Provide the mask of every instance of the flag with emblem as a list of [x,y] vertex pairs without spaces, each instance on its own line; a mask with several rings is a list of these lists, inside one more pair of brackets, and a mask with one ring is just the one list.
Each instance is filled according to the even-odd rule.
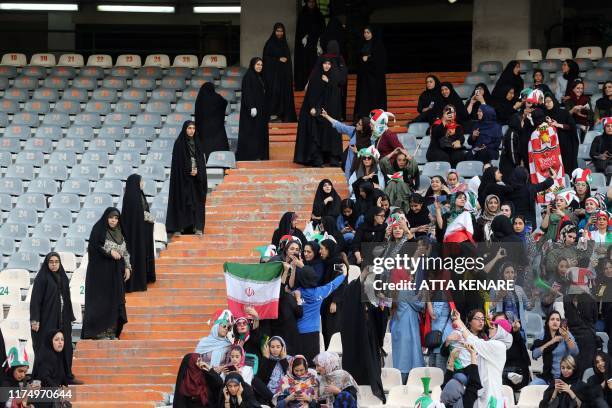
[[228,305],[229,309],[236,318],[246,316],[244,308],[248,306],[254,307],[258,313],[260,319],[276,319],[278,316],[278,304],[280,292],[281,276],[283,270],[283,266],[282,262],[275,262],[252,264],[246,264],[225,262],[224,265],[224,270]]

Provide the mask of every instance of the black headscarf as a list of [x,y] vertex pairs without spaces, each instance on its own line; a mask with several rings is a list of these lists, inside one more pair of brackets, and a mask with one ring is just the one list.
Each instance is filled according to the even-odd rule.
[[225,111],[228,103],[229,102],[215,91],[213,82],[205,82],[201,87],[195,102],[195,110],[194,114],[197,133],[203,151],[207,158],[215,151],[229,151],[229,145],[225,128]]
[[[552,381],[552,372],[553,352],[559,344],[558,342],[553,342],[553,344],[546,348],[542,354],[543,360],[543,367],[542,378],[548,381]],[[549,320],[553,314],[557,314],[561,318],[560,312],[555,311],[551,311],[548,315],[545,321],[544,326],[544,336],[542,340],[536,339],[532,346],[532,351],[539,347],[544,345],[551,341],[554,336],[560,335],[558,330],[552,337],[551,335],[549,325]]]
[[263,69],[262,72],[258,72],[255,70],[255,66],[260,60],[263,64],[263,59],[259,57],[253,57],[250,61],[248,69],[245,75],[245,78],[254,76],[260,83],[263,88],[265,89],[265,84],[263,74]]
[[[279,22],[274,25],[273,30],[268,40],[266,41],[263,52],[263,75],[264,81],[267,87],[266,92],[269,105],[268,109],[270,114],[275,115],[279,114],[284,122],[292,122],[296,121],[295,107],[293,89],[293,77],[291,52],[287,41],[285,26]],[[277,38],[276,33],[276,29],[282,29],[283,33],[282,38]],[[287,58],[286,62],[281,62],[279,58]]]
[[174,394],[173,407],[178,408],[187,406],[184,401],[185,398],[197,398],[203,406],[207,406],[210,399],[207,382],[203,372],[196,364],[199,354],[193,353],[188,353],[183,358],[178,372]]
[[481,182],[478,189],[478,195],[479,203],[482,198],[481,208],[486,197],[486,191],[487,187],[491,184],[496,184],[495,174],[498,168],[494,166],[491,166],[486,169],[481,177]]
[[[64,350],[60,352],[55,351],[53,347],[53,338],[58,333],[64,333],[59,329],[53,329],[46,334],[44,341],[36,357],[33,372],[33,378],[41,381],[43,387],[55,388],[64,385],[68,385],[66,376]],[[71,339],[64,339],[65,342],[71,341]]]
[[567,59],[563,62],[566,62],[569,68],[568,72],[563,74],[563,78],[567,81],[566,91],[565,89],[564,95],[570,95],[572,85],[575,80],[579,78],[579,66],[573,59]]
[[118,209],[112,209],[107,216],[106,240],[112,241],[119,245],[121,245],[124,241],[124,237],[121,225],[119,222],[113,229],[108,223],[108,219],[112,217],[116,216],[120,218],[120,213]]
[[506,99],[507,87],[513,88],[515,93],[515,98],[517,98],[524,87],[524,83],[520,73],[515,75],[513,71],[515,67],[518,63],[516,60],[511,60],[506,66],[504,70],[501,74],[495,85],[495,87],[492,93],[492,97],[498,100]]
[[434,80],[435,84],[434,88],[430,89],[426,87],[419,97],[417,109],[420,114],[423,110],[423,109],[432,106],[430,105],[433,101],[435,107],[436,101],[440,100],[440,82],[438,78],[432,74],[426,75],[426,79],[432,78]]
[[[354,201],[350,199],[343,199],[341,203],[341,213],[345,221],[354,229],[356,229],[356,223],[360,215],[358,212],[358,209]],[[352,211],[351,215],[347,217],[343,213],[344,208],[350,208]]]
[[[340,214],[341,199],[335,189],[330,179],[322,179],[317,188],[314,199],[312,212],[315,216],[320,217],[327,215],[336,217]],[[329,183],[331,186],[331,193],[324,193],[323,187],[325,183]],[[324,203],[324,200],[329,197],[332,197],[333,201],[330,203]]]
[[[479,88],[483,89],[481,95],[485,101],[486,104],[492,104],[492,97],[487,85],[484,83],[478,83],[474,88],[471,93],[469,98],[465,102],[466,109],[469,104],[477,89]],[[479,108],[481,104],[480,101],[475,101],[472,107],[472,112],[469,117],[473,120],[477,120],[477,113]]]
[[603,96],[596,101],[596,109],[601,112],[603,112],[605,117],[612,115],[612,97],[606,96],[605,93],[605,88],[607,84],[612,84],[612,81],[607,81],[602,85],[602,90]]
[[[36,277],[35,281],[49,277],[56,283],[58,288],[54,302],[56,303],[58,312],[59,311],[60,299],[60,295],[63,299],[64,305],[63,307],[72,309],[71,304],[69,286],[69,281],[63,266],[60,255],[56,252],[49,252],[46,256],[40,267],[39,271]],[[41,315],[43,311],[39,302],[30,302],[31,306],[30,310],[31,320],[37,321],[41,322]],[[56,257],[60,262],[59,270],[56,272],[52,272],[49,267],[48,264],[51,257]],[[62,314],[58,313],[55,317],[58,319],[47,323],[54,327],[63,328],[64,322],[62,318]],[[52,307],[50,304],[45,304],[43,309],[48,309]],[[34,299],[35,295],[33,290],[32,296]],[[75,318],[72,316],[71,321]]]
[[140,186],[142,178],[139,174],[132,174],[127,179],[124,193],[122,209],[124,220],[129,222],[123,222],[124,230],[125,235],[129,237],[131,229],[130,222],[130,218],[134,217],[138,220],[144,216],[144,211],[149,211],[149,206],[143,191]]
[[[224,388],[231,382],[236,382],[240,384],[243,389],[242,397],[242,401],[243,402],[239,403],[236,396],[230,396],[229,408],[252,407],[258,407],[260,406],[256,399],[251,386],[246,383],[241,375],[237,372],[230,372],[225,376],[224,383]],[[224,392],[220,392],[219,398],[219,402],[218,406],[221,407],[225,406],[225,399]]]
[[445,87],[449,89],[450,93],[448,97],[444,97],[440,91],[440,96],[437,101],[438,105],[435,107],[436,111],[436,116],[441,118],[443,109],[447,105],[451,105],[455,108],[456,114],[456,118],[457,122],[461,123],[467,120],[468,116],[467,111],[461,98],[455,90],[453,85],[449,82],[443,82],[440,84],[440,88]]
[[532,113],[531,116],[533,122],[533,126],[537,128],[539,126],[543,123],[544,123],[546,119],[546,115],[545,115],[543,110],[539,108],[535,108]]
[[514,88],[509,84],[505,84],[500,86],[500,90],[498,94],[499,98],[493,98],[492,103],[495,109],[497,116],[497,121],[501,124],[508,124],[511,118],[516,112],[514,105],[518,98],[516,92],[513,99],[509,100],[507,98],[508,93]]
[[292,224],[293,221],[296,216],[296,212],[285,212],[281,218],[279,222],[278,229],[280,236],[281,237],[285,235],[292,235],[294,231]]
[[491,224],[491,228],[493,233],[491,239],[492,242],[520,242],[520,238],[515,234],[510,218],[504,215],[497,215],[493,220]]

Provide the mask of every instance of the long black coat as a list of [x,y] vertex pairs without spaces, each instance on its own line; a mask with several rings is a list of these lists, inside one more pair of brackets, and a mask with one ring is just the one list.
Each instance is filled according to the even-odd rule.
[[197,171],[197,176],[191,176],[191,155],[189,151],[186,130],[194,122],[186,121],[180,134],[174,144],[171,168],[169,196],[166,220],[166,231],[171,232],[182,232],[188,229],[197,229],[203,231],[205,222],[205,205],[207,189],[206,163],[196,133],[194,137],[195,145],[195,155]]
[[[64,338],[64,350],[57,352],[53,349],[53,338],[59,331],[55,329],[46,334],[42,345],[37,353],[32,374],[32,378],[36,380],[40,380],[43,388],[51,388],[55,389],[59,387],[68,385],[68,378],[66,374],[65,359],[66,361],[65,348],[67,343],[72,340]],[[57,398],[52,402],[36,403],[36,407],[55,407],[58,400]]]
[[[269,105],[268,112],[272,115],[278,115],[283,122],[296,122],[296,117],[293,88],[293,80],[291,54],[285,35],[280,40],[276,37],[275,32],[277,28],[281,28],[286,32],[283,23],[276,23],[273,31],[270,37],[265,44],[263,52],[263,59],[264,67],[263,74],[266,87],[266,93]],[[286,63],[279,60],[283,57],[287,59]]]
[[116,327],[115,336],[120,337],[123,326],[127,321],[127,314],[125,306],[125,293],[124,276],[126,264],[123,258],[116,260],[103,249],[106,239],[109,214],[114,211],[119,212],[116,208],[109,207],[95,224],[90,235],[88,247],[89,262],[87,267],[85,285],[85,308],[81,338],[86,339],[92,339],[112,327]]
[[[268,127],[269,117],[267,110],[266,94],[265,85],[262,74],[255,71],[254,66],[261,59],[257,58],[252,58],[249,68],[242,81],[242,95],[240,113],[238,146],[236,156],[238,160],[268,160],[269,156],[269,131]],[[257,110],[255,118],[250,115],[252,107]]]
[[[297,19],[294,53],[295,58],[294,63],[294,73],[295,89],[299,91],[304,89],[312,69],[316,62],[317,58],[317,44],[322,33],[325,28],[325,21],[323,16],[317,6],[311,10],[305,4]],[[302,40],[307,35],[307,41],[304,47]]]
[[[66,340],[64,350],[66,373],[68,377],[72,376],[71,370],[73,353],[72,340],[72,323],[75,319],[73,312],[69,287],[69,281],[62,265],[58,272],[52,272],[48,266],[49,259],[53,256],[60,258],[59,254],[52,252],[46,256],[36,277],[33,284],[30,306],[30,320],[40,322],[38,332],[32,331],[33,348],[36,354],[40,351],[43,340],[47,334],[54,329],[60,328]],[[60,304],[60,293],[63,300],[63,309]]]
[[197,133],[203,153],[206,155],[206,158],[210,157],[210,153],[216,151],[229,151],[229,145],[225,128],[225,113],[228,101],[220,95],[215,92],[213,83],[207,82],[202,85],[195,102],[195,120]]
[[[369,41],[365,41],[359,53],[358,62],[357,85],[354,112],[354,118],[356,118],[369,115],[370,111],[374,109],[380,109],[387,110],[386,72],[386,52],[383,42],[374,37]],[[363,61],[364,56],[368,57],[367,61]]]
[[202,401],[182,394],[181,390],[181,386],[184,381],[187,374],[190,359],[192,358],[192,353],[188,353],[183,357],[177,376],[175,387],[173,403],[173,408],[216,408],[219,397],[219,394],[223,385],[223,381],[219,375],[213,370],[198,372],[201,374],[203,383],[207,389],[208,402],[205,406]]
[[126,292],[142,291],[146,291],[147,287],[147,283],[155,282],[155,260],[153,236],[153,223],[144,220],[144,212],[149,211],[149,207],[144,195],[140,187],[141,176],[137,174],[133,174],[128,177],[126,184],[122,207],[123,219],[123,231],[125,238],[128,251],[130,254],[132,269],[130,277],[126,283]]

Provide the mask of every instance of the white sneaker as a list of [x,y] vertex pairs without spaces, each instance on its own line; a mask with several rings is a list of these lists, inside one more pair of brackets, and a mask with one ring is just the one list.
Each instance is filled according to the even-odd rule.
[[515,385],[516,385],[520,384],[523,380],[523,376],[519,374],[514,372],[511,372],[507,374],[507,378]]

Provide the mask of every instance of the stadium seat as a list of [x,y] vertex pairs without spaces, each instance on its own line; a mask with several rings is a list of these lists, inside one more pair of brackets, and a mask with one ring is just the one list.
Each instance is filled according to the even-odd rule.
[[92,193],[86,197],[83,206],[84,209],[93,208],[101,208],[105,209],[109,207],[113,206],[113,200],[111,194],[101,193]]
[[34,228],[32,234],[33,237],[46,237],[52,241],[56,241],[60,239],[63,235],[63,229],[61,224],[57,223],[38,223]]
[[76,153],[81,153],[84,149],[84,144],[83,140],[72,138],[66,138],[60,140],[57,145],[56,151],[72,151]]
[[471,178],[475,176],[481,176],[483,173],[483,163],[480,161],[462,161],[457,164],[456,170],[462,177],[466,178]]
[[39,121],[38,114],[34,112],[28,111],[24,111],[13,116],[12,125],[22,126],[29,127],[36,127],[39,125]]
[[45,67],[54,67],[56,64],[56,59],[54,54],[46,53],[36,53],[38,54],[33,54],[30,60],[30,65],[34,66]]
[[71,171],[71,177],[83,178],[92,181],[98,180],[100,177],[100,172],[98,166],[94,164],[85,164],[81,163],[73,167]]
[[96,182],[94,189],[94,193],[100,193],[109,194],[113,196],[120,196],[123,192],[124,187],[122,181],[118,179],[103,179]]
[[153,54],[147,56],[144,65],[145,67],[154,66],[162,68],[168,68],[170,65],[170,60],[168,55],[162,54]]
[[179,126],[182,128],[183,123],[188,120],[192,120],[192,116],[189,114],[178,113],[174,113],[170,115],[168,115],[166,120],[165,125],[175,126]]
[[8,114],[10,114],[15,113],[19,111],[19,101],[5,98],[5,99],[0,100],[0,109],[3,113]]
[[[2,275],[4,271],[0,275],[0,305],[8,306],[10,307],[9,314],[10,315],[10,311],[21,303],[26,303],[21,301],[21,288],[13,282],[4,280]],[[11,331],[6,329],[6,325],[10,322],[21,323],[19,322],[28,321],[22,316],[20,316],[20,320],[5,320],[0,323],[0,327],[3,333],[3,336],[6,342],[11,341]],[[17,335],[14,337],[26,337]],[[18,331],[23,332],[24,328]],[[31,355],[30,357],[30,364],[31,362]],[[26,327],[23,324],[21,326]]]
[[60,164],[56,164],[48,163],[41,168],[40,173],[45,175],[45,177],[51,178],[55,180],[63,182],[68,179],[69,173],[67,166]]
[[591,183],[590,185],[592,189],[606,188],[607,185],[606,180],[606,175],[602,173],[592,173],[591,176]]
[[0,77],[9,78],[15,78],[17,75],[17,68],[13,66],[1,65],[0,66]]
[[227,66],[227,61],[226,57],[222,55],[218,55],[214,54],[215,55],[208,55],[204,56],[203,61],[202,59],[201,67],[205,67],[226,68]]
[[50,75],[53,77],[71,79],[75,77],[77,73],[76,69],[74,67],[64,66],[56,66],[51,70]]
[[35,100],[54,102],[58,100],[59,98],[59,94],[57,90],[55,89],[43,87],[44,88],[39,88],[35,90],[32,99]]
[[554,59],[561,60],[572,59],[573,57],[571,49],[566,47],[555,47],[557,48],[552,48],[547,51],[546,55],[546,59]]
[[20,152],[21,148],[19,139],[15,138],[14,138],[2,137],[4,138],[0,138],[0,151],[6,151],[14,153]]
[[91,190],[90,189],[90,185],[88,180],[80,178],[70,178],[62,184],[62,188],[61,193],[72,193],[77,194],[80,196],[85,196],[89,194]]
[[[116,144],[114,139],[108,138],[100,138],[100,137],[91,141],[90,145],[88,150],[93,151],[101,151],[105,152],[109,154],[114,154],[116,151]],[[120,129],[123,131],[123,128],[117,128]],[[107,130],[112,129],[108,127]]]
[[[392,407],[413,408],[415,407],[414,403],[422,394],[423,387],[419,380],[419,384],[411,386],[403,385],[395,386],[390,390],[385,407]],[[434,401],[439,400],[441,392],[440,385],[436,386],[429,386],[432,392],[431,397]]]
[[133,173],[133,167],[121,164],[113,164],[108,166],[105,173],[104,178],[107,179],[116,179],[125,180]]
[[121,141],[119,150],[124,151],[135,151],[141,154],[147,154],[147,145],[146,140],[142,139],[137,139],[133,140],[129,139],[126,139]]
[[481,72],[486,73],[490,75],[496,75],[502,72],[503,69],[503,65],[501,61],[483,61],[478,64],[477,72]]
[[72,215],[70,210],[66,208],[49,208],[44,214],[42,220],[43,223],[56,223],[60,224],[65,227],[69,226],[72,222]]
[[229,90],[240,90],[241,88],[241,79],[238,77],[227,77],[222,79],[220,84],[221,86],[222,87]]
[[156,88],[152,93],[151,98],[149,103],[152,101],[166,102],[171,103],[176,101],[176,93],[175,91],[162,88]]
[[143,186],[143,193],[147,196],[156,196],[157,194],[157,181],[151,178],[145,178],[143,175],[142,181],[144,185]]
[[600,60],[599,60],[596,66],[596,67],[601,68],[612,70],[612,57],[607,57]]
[[175,57],[173,61],[172,67],[179,67],[194,68],[194,69],[198,67],[198,57],[195,55],[188,55],[182,54],[175,56]]
[[133,167],[137,167],[141,165],[141,160],[140,153],[136,151],[118,151],[114,157],[113,164],[118,164]]
[[112,68],[110,73],[111,77],[129,79],[133,78],[135,76],[135,72],[133,68],[129,66],[116,66]]
[[167,168],[171,168],[172,153],[169,151],[158,151],[150,150],[145,160],[145,164],[160,164]]
[[159,140],[160,139],[176,139],[180,133],[180,132],[182,128],[182,124],[180,125],[170,125],[169,126],[167,122],[164,126],[160,131],[159,137],[160,138],[154,141],[153,140],[152,151],[153,149],[153,145],[157,142],[161,143],[163,141]]
[[105,115],[110,114],[111,110],[111,106],[110,102],[103,102],[95,100],[91,100],[86,104],[85,111],[85,112],[90,113],[96,113],[101,115]]
[[[184,90],[182,95],[181,100],[186,101],[190,101],[194,102],[197,98],[198,92],[199,94],[200,87],[195,88],[191,87],[185,90]],[[203,80],[202,85],[204,82],[208,82]],[[193,81],[192,84],[193,86]]]
[[113,63],[112,64],[112,59],[110,55],[100,54],[94,54],[89,57],[87,61],[87,66],[91,67],[110,68],[112,67]]
[[157,221],[154,225],[154,238],[155,242],[163,242],[161,243],[167,244],[167,235],[166,231],[165,224],[158,222]]
[[601,47],[597,46],[586,46],[578,48],[576,54],[576,58],[586,58],[592,60],[598,60],[603,57],[603,53]]
[[[14,87],[11,88],[6,90],[4,94],[3,98],[7,100],[11,100],[21,102],[25,102],[28,98],[28,92],[26,89],[22,89]],[[3,109],[3,111],[7,112],[7,110]]]
[[11,152],[4,151],[0,151],[0,167],[9,167],[12,163],[12,156]]
[[23,67],[27,64],[27,60],[25,54],[17,53],[7,53],[9,54],[4,54],[0,63],[0,65],[4,65],[16,67]]
[[22,251],[21,250],[11,256],[7,265],[7,269],[23,269],[27,270],[31,272],[37,272],[39,268],[40,264],[40,256],[36,252]]
[[93,225],[100,217],[103,213],[105,209],[103,208],[83,208],[79,213],[74,223],[80,224]]
[[93,226],[92,224],[82,224],[72,223],[66,232],[66,237],[70,237],[76,239],[81,239],[85,240],[89,239],[90,232]]
[[85,239],[67,236],[62,238],[56,243],[54,247],[54,251],[59,252],[67,252],[76,254],[78,256],[82,256],[86,251],[87,245]]
[[516,55],[516,59],[519,60],[529,60],[533,62],[537,62],[543,59],[541,50],[537,49],[523,49],[525,50],[521,50],[517,51]]
[[89,91],[94,90],[97,86],[97,82],[96,78],[92,77],[84,76],[80,76],[74,79],[73,79],[72,83],[73,87],[80,89],[84,89]]
[[55,126],[66,128],[70,126],[70,119],[69,114],[65,113],[52,112],[44,116],[42,124],[44,125]]
[[122,140],[125,136],[125,131],[123,127],[119,126],[109,125],[105,124],[99,131],[98,135],[98,139],[103,139]]
[[190,68],[186,67],[176,67],[172,66],[174,67],[170,67],[167,71],[166,77],[178,77],[186,79],[188,79],[192,77],[192,71]]
[[15,164],[22,165],[31,165],[35,167],[41,167],[44,163],[44,157],[43,153],[39,151],[37,152],[29,151],[25,150],[18,153],[16,157]]
[[28,208],[32,209],[36,211],[43,212],[47,209],[47,203],[46,199],[44,195],[39,193],[25,193],[18,197],[16,203],[16,207],[23,208]]
[[142,66],[141,57],[135,54],[123,54],[118,56],[115,63],[115,67],[122,67],[139,68]]
[[528,339],[532,341],[540,336],[544,333],[544,326],[542,318],[539,314],[532,312],[526,312],[525,332]]
[[51,252],[51,243],[49,239],[45,237],[28,237],[21,241],[19,251],[25,251],[35,253],[39,255],[45,255]]
[[0,76],[0,90],[4,90],[9,88],[9,78]]
[[173,77],[167,76],[161,80],[161,87],[168,89],[177,90],[182,90],[186,88],[186,83],[185,78],[181,77]]
[[371,385],[359,385],[358,388],[358,395],[357,393],[358,405],[360,407],[369,408],[381,406],[382,402],[378,397],[374,395],[371,389]]
[[57,66],[61,66],[79,68],[84,66],[84,59],[82,55],[78,54],[64,54],[60,56]]
[[16,248],[15,242],[14,240],[8,237],[0,237],[0,253],[6,255],[10,255],[15,252],[15,246]]
[[538,64],[538,68],[539,68],[546,72],[557,72],[561,70],[561,66],[562,64],[560,60],[556,59],[544,59]]
[[517,406],[523,408],[538,408],[543,397],[544,393],[548,387],[548,385],[529,385],[522,388],[520,394]]
[[110,89],[118,90],[122,90],[126,89],[128,85],[127,82],[126,78],[118,77],[112,77],[108,78],[105,78],[102,83],[102,87]]
[[445,179],[447,172],[452,168],[448,162],[427,162],[423,168],[421,174],[428,177],[437,176],[435,175],[441,176]]
[[113,103],[118,100],[117,91],[113,89],[105,88],[97,88],[93,93],[92,97],[92,101],[108,102]]
[[585,79],[588,80],[594,81],[600,83],[602,83],[610,79],[611,75],[610,76],[610,72],[608,69],[600,68],[594,68],[596,69],[589,70],[585,75]]
[[93,150],[89,150],[84,152],[82,158],[81,163],[88,165],[94,165],[100,167],[105,167],[109,164],[109,160],[108,153],[104,151]]
[[49,196],[55,195],[59,190],[59,184],[55,179],[41,176],[29,182],[28,189],[28,193],[40,193]]
[[587,95],[592,95],[601,92],[601,89],[598,84],[597,81],[587,80],[583,80],[584,86],[584,94]]
[[[50,112],[50,103],[47,101],[35,100],[31,100],[26,103],[24,110],[26,112],[32,113],[36,114],[35,121],[33,119],[32,123],[36,123],[29,126],[34,126],[38,127],[39,125],[38,115],[41,114],[43,115]],[[14,118],[13,121],[14,124]]]
[[[25,66],[21,71],[21,75],[23,78],[23,76],[31,78],[37,80],[45,78],[47,75],[47,69],[43,67],[37,66]],[[35,83],[38,84],[38,81]]]
[[20,89],[33,90],[38,87],[38,78],[33,77],[29,76],[21,76],[17,78],[16,78],[13,83],[13,87]]
[[202,66],[196,69],[194,74],[195,76],[208,77],[213,77],[211,78],[216,79],[220,78],[221,73],[219,68],[214,66],[209,66],[211,65],[206,66],[202,65]]
[[28,227],[26,224],[18,223],[3,222],[0,228],[0,237],[10,238],[19,241],[27,237],[28,231]]
[[609,337],[607,333],[605,332],[596,332],[597,337],[598,337],[601,339],[602,343],[602,350],[606,353],[608,353],[608,347]]
[[161,67],[155,66],[147,66],[140,69],[138,74],[139,78],[151,80],[155,80],[159,79],[163,76],[163,72]]
[[75,118],[74,123],[75,126],[82,126],[82,127],[86,126],[92,128],[100,128],[102,125],[102,120],[100,114],[98,113],[83,112],[78,114]]
[[121,101],[128,101],[142,103],[146,102],[147,96],[146,92],[144,89],[132,87],[127,89],[123,91]]
[[[155,139],[156,135],[155,126],[161,126],[161,117],[158,115],[148,114],[144,114],[146,115],[141,115],[137,118],[136,125],[132,126],[128,133],[128,138],[144,139],[150,141]],[[154,123],[154,125],[144,125],[140,123]],[[154,121],[156,117],[158,121]]]
[[160,164],[145,164],[138,167],[137,173],[144,177],[150,178],[154,179],[158,181],[164,181],[166,179],[164,166]]
[[120,126],[126,128],[130,126],[131,122],[130,115],[126,113],[119,113],[117,112],[112,114],[105,117],[104,125],[116,126]]
[[15,207],[9,213],[6,222],[11,223],[22,223],[29,226],[34,226],[38,222],[38,218],[37,211],[32,208],[21,208]]
[[150,113],[157,114],[166,115],[170,114],[171,110],[171,107],[169,102],[156,101],[149,101],[146,106],[145,108],[145,112]]
[[136,115],[141,112],[140,103],[136,101],[120,100],[115,106],[115,113],[118,113],[132,115]]
[[236,168],[236,159],[233,152],[229,151],[214,151],[216,152],[211,152],[210,156],[207,160],[206,164],[207,168],[222,168],[227,169],[232,168]]
[[236,95],[234,90],[224,89],[219,89],[218,88],[217,93],[226,99],[230,104],[235,102],[236,100]]
[[573,60],[575,61],[579,68],[579,72],[584,72],[594,68],[594,65],[592,60],[585,58],[577,58]]
[[25,164],[13,164],[12,166],[8,167],[4,177],[14,178],[18,178],[25,181],[33,180],[35,172],[34,170],[34,166]]
[[402,380],[401,373],[398,369],[394,368],[383,367],[381,370],[381,377],[384,391],[388,393],[393,386],[403,385]]
[[[67,101],[74,102],[86,102],[88,97],[86,89],[73,88],[69,88],[64,90],[63,94],[62,99],[60,103]],[[76,108],[75,112],[66,112],[69,113],[75,113],[79,111]],[[56,110],[59,107],[55,106]]]

